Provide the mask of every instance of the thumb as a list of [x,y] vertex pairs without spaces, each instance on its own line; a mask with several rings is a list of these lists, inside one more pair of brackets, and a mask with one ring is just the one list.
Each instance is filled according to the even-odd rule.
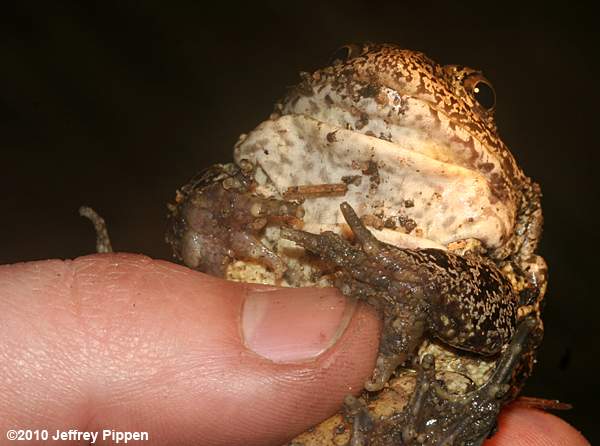
[[46,261],[0,267],[0,340],[0,357],[9,379],[0,380],[0,393],[7,403],[0,405],[0,427],[7,429],[26,427],[53,430],[103,431],[148,431],[150,444],[279,445],[340,409],[345,394],[359,392],[373,367],[377,350],[379,324],[377,316],[367,307],[352,304],[333,289],[285,289],[227,282],[166,262],[130,255],[90,255],[73,261]]

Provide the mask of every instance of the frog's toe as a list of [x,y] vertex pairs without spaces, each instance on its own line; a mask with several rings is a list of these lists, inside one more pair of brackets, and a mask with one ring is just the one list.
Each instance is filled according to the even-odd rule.
[[361,264],[365,261],[365,256],[363,252],[353,246],[335,233],[328,231],[319,234],[315,234],[286,227],[281,227],[281,237],[292,241],[313,253],[318,255],[325,260],[330,262],[342,268],[351,269]]
[[418,367],[417,384],[410,402],[403,415],[401,436],[405,445],[422,444],[431,445],[435,444],[452,445],[457,444],[471,446],[482,444],[485,439],[489,437],[495,427],[497,417],[502,407],[511,397],[510,393],[513,377],[523,356],[535,345],[531,341],[536,337],[531,335],[537,325],[535,319],[531,318],[521,322],[506,350],[502,353],[495,370],[487,383],[475,390],[462,394],[456,394],[447,390],[441,381],[436,379],[435,363],[432,355],[425,355]]
[[365,389],[372,392],[381,390],[388,381],[398,366],[404,363],[408,355],[404,354],[386,355],[380,353],[377,359],[375,368],[370,379],[365,384]]
[[221,239],[191,230],[183,232],[180,240],[174,247],[183,261],[188,267],[218,276],[223,276],[227,267],[231,261],[231,250],[221,242]]
[[345,446],[366,446],[369,444],[367,439],[369,432],[373,430],[374,422],[364,401],[351,395],[347,395],[344,401],[345,413],[348,418],[352,418],[352,433],[350,441]]
[[301,204],[290,201],[268,198],[264,198],[253,195],[248,197],[247,208],[248,212],[255,218],[260,218],[281,219],[287,221],[292,221],[301,220],[304,216],[304,209]]
[[362,247],[366,254],[374,254],[378,252],[382,243],[374,237],[372,233],[368,230],[352,207],[346,202],[340,203],[340,208],[345,219],[352,231],[356,239]]
[[239,232],[231,235],[231,248],[234,250],[236,258],[242,258],[255,260],[271,269],[273,271],[277,278],[281,278],[286,270],[286,266],[279,256],[272,251],[253,236],[247,233]]

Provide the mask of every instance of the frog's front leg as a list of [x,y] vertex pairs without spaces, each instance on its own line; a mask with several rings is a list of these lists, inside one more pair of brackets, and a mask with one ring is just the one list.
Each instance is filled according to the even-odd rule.
[[227,267],[232,261],[240,259],[255,260],[273,270],[277,277],[281,277],[286,268],[280,258],[260,241],[260,235],[268,223],[274,220],[285,223],[293,224],[299,222],[303,215],[302,207],[298,203],[272,198],[266,198],[253,194],[253,171],[246,165],[239,167],[232,164],[214,166],[180,190],[175,205],[171,206],[170,229],[167,235],[167,241],[171,244],[176,255],[189,267],[218,276],[224,276]]

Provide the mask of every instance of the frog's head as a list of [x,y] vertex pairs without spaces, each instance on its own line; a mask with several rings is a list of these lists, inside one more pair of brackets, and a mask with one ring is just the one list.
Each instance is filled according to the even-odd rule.
[[[421,99],[448,113],[458,113],[470,124],[474,121],[487,123],[488,130],[495,131],[493,114],[496,100],[494,88],[481,72],[468,67],[456,65],[440,66],[422,53],[403,49],[391,44],[367,44],[359,45],[352,44],[342,46],[332,56],[330,65],[344,71],[350,69],[355,71],[357,78],[375,84],[388,87],[398,92]],[[448,108],[448,100],[451,96],[455,101],[452,108]]]
[[330,123],[388,140],[437,160],[461,166],[482,173],[488,180],[496,198],[504,202],[517,200],[518,190],[523,180],[523,176],[512,155],[498,135],[494,121],[495,93],[491,83],[477,70],[455,65],[439,65],[421,53],[403,49],[391,44],[345,45],[335,53],[329,66],[303,76],[303,82],[290,93],[281,106],[283,113],[302,113]]

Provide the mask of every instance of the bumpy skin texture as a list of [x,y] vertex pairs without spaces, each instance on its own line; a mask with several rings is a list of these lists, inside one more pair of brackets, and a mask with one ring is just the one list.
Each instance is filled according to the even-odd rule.
[[[542,226],[539,186],[526,177],[498,135],[493,118],[493,88],[480,72],[455,65],[439,65],[420,53],[389,45],[346,46],[331,65],[308,75],[275,107],[275,114],[235,144],[234,164],[216,166],[180,190],[171,212],[171,227],[167,238],[177,257],[190,267],[230,278],[229,268],[237,259],[260,264],[275,273],[276,279],[305,276],[291,273],[302,262],[310,267],[316,284],[318,275],[329,277],[346,295],[365,300],[381,310],[384,326],[376,369],[361,400],[348,399],[346,410],[353,427],[335,426],[342,436],[351,431],[350,446],[389,446],[399,444],[480,444],[491,431],[501,405],[515,398],[532,368],[536,349],[544,333],[539,311],[546,286],[545,260],[535,254]],[[291,260],[266,231],[282,225],[281,234],[317,256]],[[398,397],[391,410],[374,408],[379,397],[382,402],[395,391]],[[311,434],[300,436],[292,445],[326,445]],[[341,237],[349,224],[357,242],[353,244]],[[411,359],[418,376],[415,384],[411,376]],[[393,372],[392,391],[385,386]],[[307,284],[301,281],[287,280],[286,284]]]
[[531,355],[538,346],[541,339],[538,322],[534,317],[530,316],[520,322],[510,343],[502,355],[493,374],[483,386],[475,389],[471,388],[465,394],[452,394],[436,376],[435,360],[432,355],[426,355],[417,366],[417,381],[411,398],[404,410],[379,420],[371,415],[364,402],[354,399],[347,401],[348,414],[353,417],[353,434],[348,446],[440,445],[463,445],[470,446],[481,445],[494,431],[497,417],[503,405],[511,399],[511,386],[515,381],[515,375],[523,358]]
[[336,284],[345,295],[366,300],[382,310],[384,325],[379,355],[373,378],[366,388],[372,391],[380,390],[397,367],[411,358],[426,331],[441,341],[456,348],[486,355],[496,354],[511,338],[516,324],[518,299],[510,283],[491,261],[475,256],[463,257],[447,251],[432,249],[412,250],[399,248],[380,242],[368,231],[354,211],[347,203],[342,203],[341,208],[359,246],[355,247],[330,231],[317,235],[286,228],[282,229],[282,237],[290,239],[324,259],[332,262],[341,269],[337,276]]
[[[502,356],[493,374],[485,385],[464,395],[453,395],[436,379],[435,360],[432,355],[425,355],[420,366],[415,392],[406,410],[399,415],[378,424],[359,403],[349,404],[354,420],[354,433],[351,446],[411,444],[480,444],[489,434],[502,405],[510,398],[511,385],[523,355],[536,347],[541,333],[536,315],[528,315],[516,329],[518,299],[510,283],[491,261],[473,256],[465,257],[444,251],[432,249],[414,250],[402,249],[380,242],[370,233],[347,202],[341,204],[342,211],[358,243],[358,248],[330,231],[319,235],[283,228],[282,236],[292,240],[336,265],[339,269],[336,284],[345,295],[367,301],[382,311],[384,324],[378,359],[373,378],[365,387],[371,391],[381,390],[397,367],[412,357],[426,332],[453,347],[481,354],[496,354],[512,339]],[[370,440],[364,437],[371,431]]]
[[279,257],[260,243],[257,236],[269,221],[277,220],[292,223],[303,216],[301,206],[287,201],[263,198],[249,193],[253,187],[252,170],[246,165],[247,170],[241,169],[233,164],[212,166],[180,190],[176,202],[181,206],[172,206],[171,220],[172,224],[166,239],[173,248],[175,255],[183,260],[185,264],[193,268],[218,276],[224,276],[227,267],[233,259],[253,259],[264,263],[278,275],[283,274],[285,267]]

